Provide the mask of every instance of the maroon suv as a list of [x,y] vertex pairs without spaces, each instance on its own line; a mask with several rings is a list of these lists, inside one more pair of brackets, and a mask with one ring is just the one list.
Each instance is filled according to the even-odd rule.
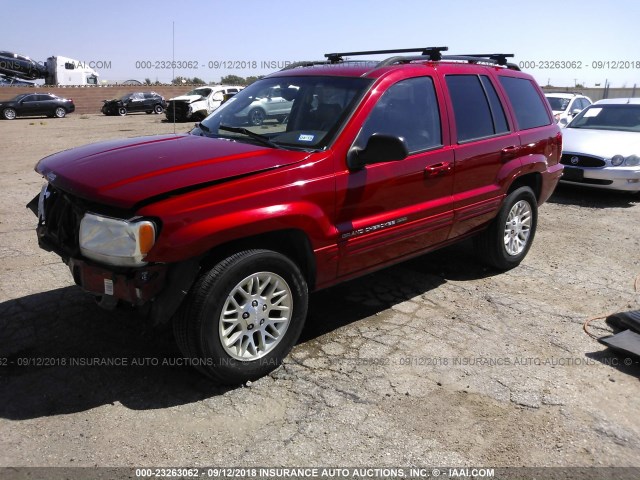
[[[29,206],[38,214],[38,240],[43,249],[56,251],[69,266],[76,283],[97,297],[100,305],[111,308],[118,302],[130,303],[158,322],[173,321],[176,340],[185,356],[204,373],[221,383],[237,383],[262,376],[276,367],[296,343],[307,315],[308,293],[476,235],[479,253],[486,262],[499,269],[515,268],[529,251],[536,230],[537,207],[550,197],[561,175],[561,133],[536,81],[505,60],[511,55],[442,56],[442,47],[422,49],[415,56],[394,56],[382,62],[343,61],[343,55],[399,53],[386,51],[327,54],[327,61],[295,66],[261,79],[236,95],[187,134],[155,136],[104,142],[61,152],[41,160],[35,169],[49,182]],[[252,125],[251,112],[260,107],[265,115],[261,125]]]

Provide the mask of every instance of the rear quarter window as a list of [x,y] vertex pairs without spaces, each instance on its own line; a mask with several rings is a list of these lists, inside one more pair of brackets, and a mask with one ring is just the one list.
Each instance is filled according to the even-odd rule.
[[551,121],[542,99],[535,85],[530,80],[526,79],[512,77],[500,76],[500,81],[506,93],[513,108],[520,129],[523,130],[548,125],[552,122]]

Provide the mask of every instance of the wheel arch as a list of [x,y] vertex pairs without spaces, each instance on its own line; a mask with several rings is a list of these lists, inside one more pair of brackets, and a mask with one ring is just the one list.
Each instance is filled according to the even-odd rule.
[[542,189],[542,175],[538,172],[533,172],[531,173],[527,173],[516,177],[508,188],[507,195],[519,188],[525,186],[531,188],[536,198],[539,203]]
[[271,231],[229,241],[215,246],[202,257],[201,263],[202,271],[206,271],[214,266],[220,261],[237,252],[252,249],[264,249],[276,251],[289,258],[297,265],[308,284],[310,290],[315,289],[317,267],[310,240],[305,232],[298,229],[286,229]]

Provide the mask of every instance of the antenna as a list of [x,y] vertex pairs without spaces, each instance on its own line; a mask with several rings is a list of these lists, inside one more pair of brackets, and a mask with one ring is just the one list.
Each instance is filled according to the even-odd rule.
[[[172,84],[175,84],[175,21],[172,21]],[[173,130],[174,136],[176,133],[176,120],[175,101],[172,105],[173,111]]]

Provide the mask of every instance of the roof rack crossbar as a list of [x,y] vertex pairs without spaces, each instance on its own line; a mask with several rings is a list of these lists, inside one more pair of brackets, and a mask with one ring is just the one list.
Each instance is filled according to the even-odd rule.
[[330,63],[337,63],[343,61],[345,56],[356,56],[369,55],[386,54],[409,53],[419,52],[424,56],[428,56],[430,60],[436,61],[441,59],[442,55],[441,54],[442,51],[447,51],[449,47],[426,47],[422,48],[395,49],[389,50],[376,50],[366,51],[331,53],[325,54],[325,59],[326,57]]
[[497,65],[507,67],[508,69],[520,71],[520,69],[517,64],[507,62],[505,58],[491,58],[487,56],[475,55],[453,55],[451,56],[443,56],[442,60],[465,61],[471,63],[485,63]]
[[493,53],[491,54],[462,54],[458,56],[469,57],[487,58],[496,61],[499,65],[506,66],[507,64],[507,58],[513,58],[514,54]]

